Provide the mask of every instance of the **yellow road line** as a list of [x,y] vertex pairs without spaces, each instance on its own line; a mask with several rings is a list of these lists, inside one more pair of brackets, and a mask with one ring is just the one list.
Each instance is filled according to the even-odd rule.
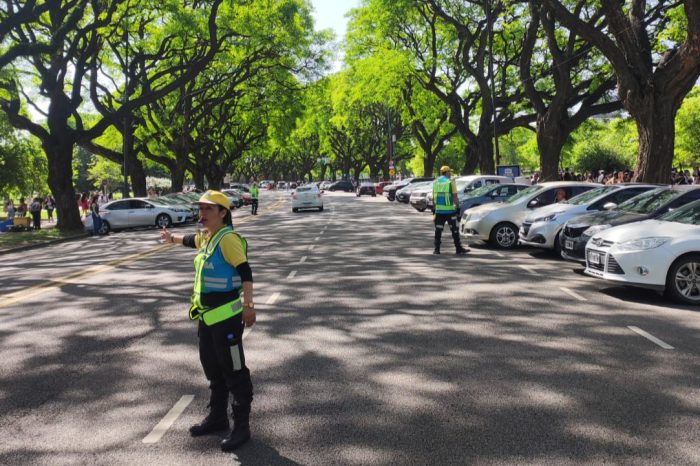
[[[116,269],[117,267],[136,262],[142,259],[160,253],[175,246],[171,244],[163,244],[155,247],[150,250],[130,255],[123,258],[111,261],[105,264],[96,265],[80,271],[60,278],[52,279],[44,283],[20,290],[15,292],[0,296],[0,308],[8,307],[20,302],[28,297],[34,297],[59,288],[67,284],[72,284],[88,275],[94,275],[107,272]],[[238,225],[251,221],[255,218],[251,216],[235,222]],[[279,201],[268,207],[272,210],[285,201]]]

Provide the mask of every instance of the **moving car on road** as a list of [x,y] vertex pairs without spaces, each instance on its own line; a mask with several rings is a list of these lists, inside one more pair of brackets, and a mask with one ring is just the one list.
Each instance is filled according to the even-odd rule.
[[576,182],[546,182],[525,188],[503,202],[487,204],[469,209],[463,213],[460,224],[460,234],[465,241],[484,240],[499,248],[508,249],[514,248],[518,243],[518,229],[523,220],[536,208],[555,203],[555,197],[558,191],[564,191],[567,199],[596,187],[597,186],[590,183]]
[[613,282],[664,291],[675,300],[682,303],[700,305],[700,201],[695,201],[661,216],[656,220],[647,220],[615,227],[599,232],[586,245],[586,274]]
[[700,199],[700,185],[678,185],[661,187],[639,195],[621,204],[612,210],[582,215],[569,220],[564,226],[560,235],[561,256],[568,260],[585,263],[585,247],[589,240],[598,233],[611,227],[644,220],[657,218],[673,209],[676,209],[695,200]]
[[[105,234],[112,230],[137,227],[152,226],[160,228],[166,228],[176,224],[185,223],[187,216],[191,213],[190,209],[183,207],[176,207],[158,203],[154,201],[142,199],[124,199],[106,203],[100,207],[100,216],[102,220],[101,234]],[[86,216],[84,223],[86,229],[92,230],[92,223],[91,216]]]
[[317,209],[320,211],[324,210],[322,195],[317,186],[311,184],[298,187],[296,190],[291,193],[292,203],[292,211],[297,212],[303,209]]
[[553,249],[559,257],[561,253],[560,233],[565,223],[576,216],[588,213],[611,209],[633,197],[645,192],[658,188],[658,185],[625,184],[619,184],[599,187],[581,194],[567,201],[535,209],[524,221],[520,227],[519,234],[520,244],[547,249]]
[[372,183],[362,183],[361,185],[357,187],[356,194],[357,198],[363,195],[369,195],[373,197],[376,197],[375,185]]

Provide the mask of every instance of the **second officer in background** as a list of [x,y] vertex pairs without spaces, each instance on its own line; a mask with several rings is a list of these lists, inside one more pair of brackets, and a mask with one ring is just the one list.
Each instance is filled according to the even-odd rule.
[[468,250],[462,246],[457,223],[459,208],[459,202],[455,180],[450,178],[451,170],[448,166],[442,166],[440,170],[441,176],[433,182],[434,216],[435,233],[434,240],[434,254],[440,254],[441,238],[445,223],[449,223],[457,255],[467,254]]

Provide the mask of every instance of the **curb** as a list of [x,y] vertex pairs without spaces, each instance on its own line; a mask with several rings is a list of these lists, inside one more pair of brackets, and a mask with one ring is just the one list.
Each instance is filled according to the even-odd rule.
[[71,241],[78,239],[85,238],[91,236],[86,233],[84,234],[76,235],[44,242],[40,242],[33,244],[6,249],[0,249],[0,256],[13,253],[26,251],[34,249],[38,249],[44,247]]

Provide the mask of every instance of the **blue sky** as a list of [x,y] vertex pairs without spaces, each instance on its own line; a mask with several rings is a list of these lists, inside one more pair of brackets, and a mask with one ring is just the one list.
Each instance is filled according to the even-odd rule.
[[344,15],[351,9],[360,6],[360,0],[311,0],[314,10],[314,14],[317,30],[332,28],[336,33],[336,40],[342,40],[346,30],[347,24],[347,19]]

